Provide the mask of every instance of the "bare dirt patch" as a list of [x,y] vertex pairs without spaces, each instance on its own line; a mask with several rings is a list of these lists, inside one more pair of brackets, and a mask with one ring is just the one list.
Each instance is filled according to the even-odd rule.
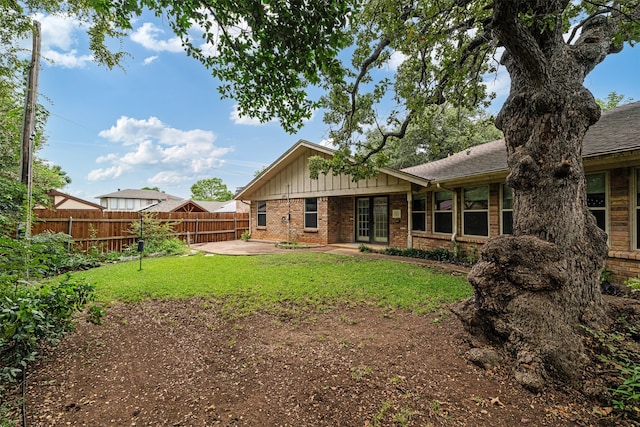
[[569,391],[550,390],[538,396],[516,385],[506,369],[483,370],[467,362],[463,356],[467,349],[459,321],[446,310],[425,316],[399,311],[389,312],[373,306],[344,307],[294,318],[260,314],[238,319],[221,318],[215,305],[203,300],[148,302],[136,305],[120,304],[110,308],[100,327],[79,320],[78,329],[40,359],[29,371],[26,394],[27,421],[29,426],[73,425],[80,426],[416,426],[552,426],[599,425],[599,416],[592,414],[593,405]]

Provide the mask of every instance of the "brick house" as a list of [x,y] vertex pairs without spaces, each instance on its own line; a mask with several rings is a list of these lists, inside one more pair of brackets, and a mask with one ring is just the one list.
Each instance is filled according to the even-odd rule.
[[[381,168],[377,177],[355,182],[345,175],[322,175],[316,180],[309,179],[308,158],[314,155],[331,156],[333,150],[305,141],[297,143],[237,194],[236,199],[251,201],[250,217],[252,238],[277,241],[292,241],[321,244],[350,243],[379,244],[395,247],[410,247],[426,249],[441,248],[460,251],[470,257],[477,256],[483,243],[492,237],[510,233],[512,225],[511,190],[504,182],[508,172],[505,141],[499,140],[480,145],[440,160],[400,170]],[[599,225],[608,234],[610,250],[607,268],[613,272],[613,280],[620,282],[627,278],[640,276],[640,101],[604,112],[599,122],[592,126],[585,137],[583,148],[583,162],[587,178],[587,202]]]

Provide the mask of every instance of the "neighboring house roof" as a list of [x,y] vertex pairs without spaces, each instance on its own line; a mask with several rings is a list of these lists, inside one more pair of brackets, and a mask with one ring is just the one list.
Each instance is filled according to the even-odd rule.
[[[87,209],[94,210],[102,210],[105,208],[100,205],[74,196],[55,190],[50,190],[46,193],[51,199],[53,209],[68,209],[83,210]],[[35,209],[45,209],[45,206],[36,206]]]
[[[333,155],[336,151],[327,147],[316,144],[304,140],[300,140],[283,154],[235,195],[235,200],[241,200],[248,197],[258,188],[275,176],[282,170],[286,168],[291,160],[297,157],[299,153],[305,150],[310,149],[322,154],[329,155]],[[402,171],[386,168],[380,168],[379,172],[392,176],[396,178],[423,186],[427,186],[429,181],[417,176]]]
[[237,203],[239,203],[235,200],[231,200],[233,201],[222,202],[222,206],[218,207],[220,208],[215,209],[215,212],[235,212],[239,209],[237,209]]
[[[504,140],[499,140],[472,147],[443,159],[403,169],[404,172],[437,182],[497,173],[503,173],[508,171],[506,146]],[[636,102],[603,112],[599,121],[588,129],[583,142],[583,159],[590,159],[625,152],[640,150],[640,102]]]
[[184,200],[182,198],[165,193],[153,190],[126,189],[124,190],[119,190],[116,192],[110,193],[96,197],[99,199],[108,198],[138,199],[159,200]]
[[164,200],[158,203],[143,208],[138,210],[138,212],[210,212],[209,210],[201,205],[201,202],[195,202],[191,200],[176,200],[172,199],[170,200]]
[[229,202],[209,201],[196,201],[199,205],[206,209],[207,211],[212,212],[216,211],[224,206],[224,205]]

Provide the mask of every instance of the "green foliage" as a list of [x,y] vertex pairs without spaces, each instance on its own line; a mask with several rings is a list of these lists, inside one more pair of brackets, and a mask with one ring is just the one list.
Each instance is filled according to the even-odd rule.
[[612,90],[607,96],[605,100],[596,99],[596,101],[602,110],[605,111],[633,101],[633,98],[626,98],[625,100],[625,95],[619,94]]
[[[473,146],[502,138],[502,132],[496,128],[492,117],[488,116],[486,112],[479,108],[473,110],[456,108],[447,103],[441,106],[430,106],[422,115],[414,118],[403,139],[391,138],[383,152],[389,159],[387,166],[396,169],[400,169],[440,159]],[[377,130],[367,133],[367,138],[375,141],[379,139],[381,133]]]
[[640,278],[631,278],[627,280],[623,283],[632,291],[630,292],[640,292]]
[[637,421],[640,421],[640,344],[638,340],[640,336],[640,330],[637,325],[622,318],[610,330],[584,328],[593,340],[600,361],[618,372],[617,383],[610,389],[613,407],[626,413]]
[[[143,255],[160,253],[167,254],[177,254],[184,253],[186,249],[186,245],[174,236],[173,226],[177,224],[169,221],[164,222],[157,220],[155,215],[149,214],[145,214],[142,219],[142,223],[139,221],[133,221],[130,225],[128,232],[137,237],[141,236],[144,241],[144,248]],[[137,243],[127,249],[128,254],[137,253]]]
[[14,239],[6,237],[0,237],[0,284],[13,283],[20,280],[26,280],[33,278],[48,277],[71,271],[97,267],[100,262],[89,255],[76,251],[73,245],[73,240],[68,234],[45,232],[34,236],[30,239]]
[[73,313],[80,310],[92,299],[94,287],[86,283],[71,280],[69,276],[64,276],[58,283],[34,286],[0,286],[0,361],[2,367],[0,371],[0,382],[14,381],[27,365],[31,361],[35,360],[38,347],[41,343],[46,342],[56,344],[64,334],[72,329],[72,317]]
[[251,233],[249,229],[246,229],[241,235],[241,240],[246,242],[250,240],[251,236]]
[[233,194],[222,181],[220,178],[214,178],[204,179],[198,181],[191,186],[191,199],[195,200],[210,201],[219,201],[221,202],[233,199]]
[[93,324],[98,325],[102,324],[102,319],[106,314],[106,310],[102,306],[95,304],[90,307],[87,311],[87,321]]
[[[414,248],[397,248],[391,247],[389,248],[385,248],[376,252],[387,255],[407,257],[446,262],[450,262],[456,260],[452,253],[445,249],[438,249],[426,250]],[[373,252],[374,250],[364,245],[360,245],[360,252]]]

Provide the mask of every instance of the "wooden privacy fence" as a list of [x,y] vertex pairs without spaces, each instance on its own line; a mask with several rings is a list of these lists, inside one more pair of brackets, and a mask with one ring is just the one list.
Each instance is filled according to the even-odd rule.
[[[36,210],[32,231],[33,235],[48,231],[69,234],[77,245],[85,250],[92,246],[101,247],[103,251],[121,251],[136,243],[139,237],[130,233],[132,222],[139,222],[142,216],[139,212],[119,212],[113,211],[103,212],[92,210]],[[174,235],[189,244],[234,240],[239,239],[242,233],[249,228],[249,213],[199,213],[175,212],[173,213],[155,213],[146,215],[161,223],[171,222]]]

